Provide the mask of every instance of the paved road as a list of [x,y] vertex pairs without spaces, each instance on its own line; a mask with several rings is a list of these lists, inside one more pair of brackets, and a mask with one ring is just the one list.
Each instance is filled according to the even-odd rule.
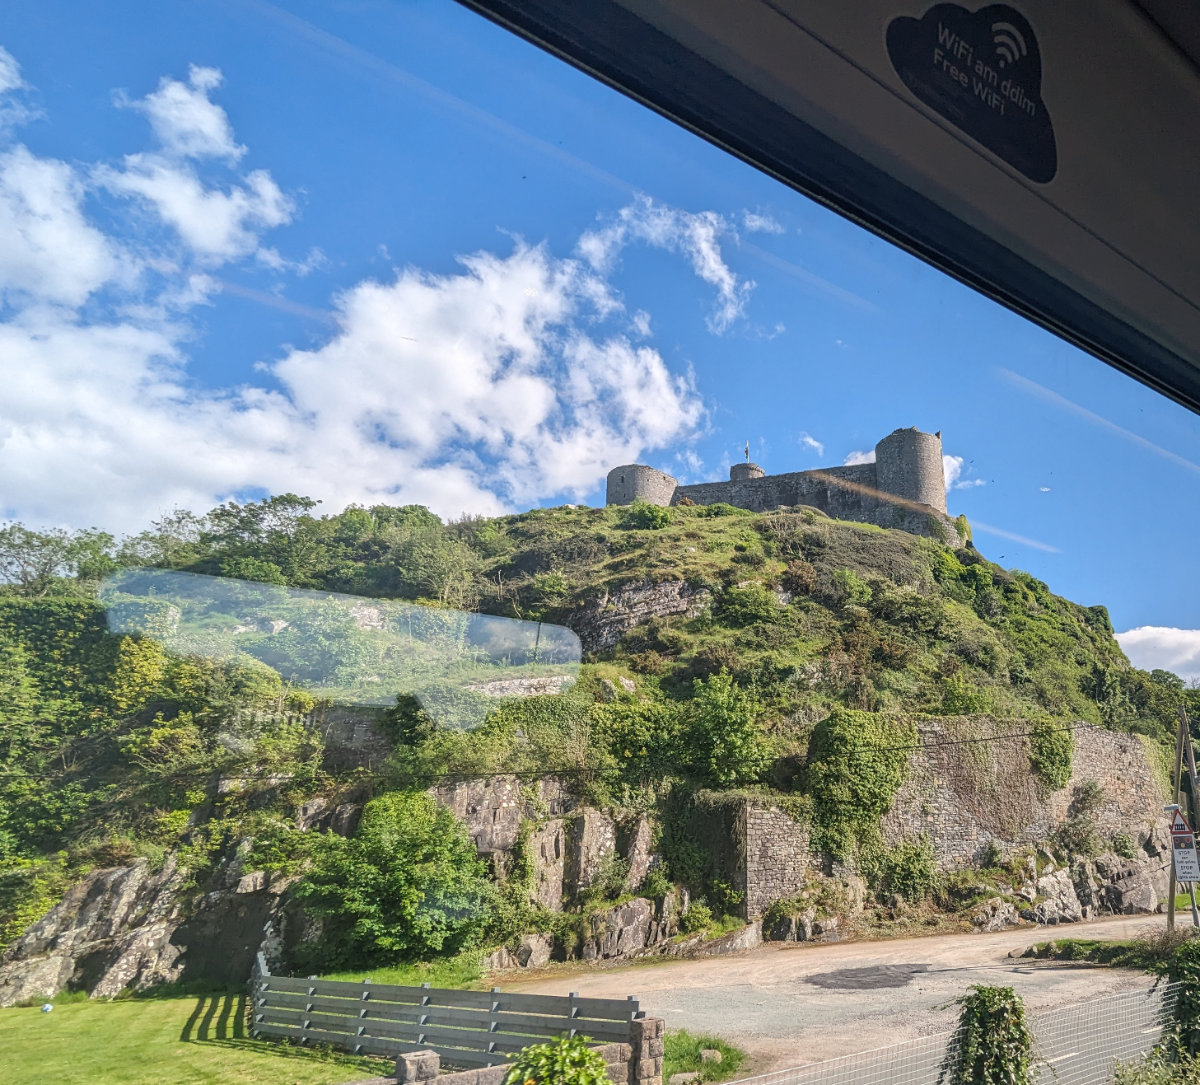
[[504,983],[506,990],[621,998],[636,994],[647,1013],[666,1018],[668,1026],[713,1032],[741,1046],[753,1055],[753,1073],[875,1048],[952,1028],[957,1008],[950,1004],[973,984],[1000,984],[1015,987],[1032,1013],[1108,994],[1149,987],[1151,980],[1141,973],[1069,963],[1028,961],[1009,957],[1009,952],[1055,936],[1125,939],[1166,921],[1163,917],[1137,916],[1055,928],[1022,928],[994,934],[958,934],[899,940],[822,945],[769,943],[739,956],[598,970],[551,970],[534,977]]

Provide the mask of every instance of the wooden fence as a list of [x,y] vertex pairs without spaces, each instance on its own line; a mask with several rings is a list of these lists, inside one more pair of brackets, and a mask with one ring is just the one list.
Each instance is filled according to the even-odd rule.
[[506,993],[499,990],[475,991],[399,986],[271,976],[259,955],[252,980],[252,1031],[259,1035],[335,1045],[356,1053],[390,1056],[417,1049],[437,1050],[445,1063],[469,1068],[502,1064],[526,1046],[566,1034],[583,1036],[601,1043],[630,1043],[633,1021],[639,1014],[637,999],[620,1000]]

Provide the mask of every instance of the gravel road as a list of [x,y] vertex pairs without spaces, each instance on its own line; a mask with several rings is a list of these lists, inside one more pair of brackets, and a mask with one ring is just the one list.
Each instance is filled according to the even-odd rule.
[[538,976],[503,982],[505,990],[620,998],[634,994],[648,1014],[665,1017],[668,1027],[715,1033],[747,1050],[752,1056],[751,1072],[761,1072],[875,1048],[952,1028],[957,1014],[952,1002],[973,984],[1012,985],[1033,1013],[1109,994],[1149,987],[1152,980],[1142,973],[1070,963],[1013,959],[1009,953],[1055,936],[1118,939],[1164,924],[1164,917],[1138,916],[1077,924],[1064,928],[1027,927],[993,934],[957,934],[898,940],[821,945],[769,943],[739,956],[607,969],[549,970]]

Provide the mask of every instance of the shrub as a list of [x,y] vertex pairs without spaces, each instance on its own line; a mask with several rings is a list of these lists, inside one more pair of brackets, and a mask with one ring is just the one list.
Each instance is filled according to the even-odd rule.
[[1112,849],[1119,857],[1127,859],[1134,859],[1136,855],[1135,844],[1131,837],[1126,832],[1119,832],[1114,834],[1111,840],[1111,845]]
[[779,612],[779,604],[774,594],[759,584],[751,584],[744,587],[731,586],[725,589],[718,602],[716,609],[718,615],[726,624],[738,627],[743,627],[759,622],[768,622],[776,618]]
[[1175,952],[1168,967],[1168,978],[1170,983],[1180,983],[1184,985],[1176,1000],[1175,1040],[1179,1049],[1193,1056],[1200,1052],[1200,939],[1193,937],[1181,944]]
[[1067,785],[1071,778],[1073,753],[1075,743],[1073,730],[1062,726],[1056,726],[1044,721],[1039,721],[1032,725],[1030,739],[1030,757],[1033,770],[1051,790],[1059,790]]
[[947,715],[960,715],[991,712],[994,708],[994,701],[990,692],[979,687],[959,671],[942,679],[942,696],[941,711]]
[[1022,1001],[1011,987],[977,986],[961,1000],[960,1039],[956,1047],[952,1046],[940,1079],[952,1085],[1033,1085],[1033,1038]]
[[909,757],[908,747],[916,741],[916,730],[910,721],[888,718],[874,713],[838,708],[814,728],[809,744],[806,771],[806,788],[813,801],[814,848],[828,851],[841,860],[853,854],[859,839],[878,834],[878,820],[889,808],[905,776]]
[[631,529],[657,530],[666,527],[672,521],[672,514],[669,508],[655,505],[639,500],[632,504],[622,520],[622,526]]
[[835,571],[832,576],[835,596],[841,605],[855,605],[864,606],[870,602],[872,597],[872,590],[869,584],[851,569],[841,569]]
[[582,1036],[569,1037],[565,1035],[556,1040],[526,1047],[517,1055],[504,1079],[504,1085],[575,1085],[610,1085],[603,1057],[588,1046],[588,1041]]
[[917,902],[927,899],[937,887],[938,877],[932,843],[928,836],[923,835],[918,841],[906,840],[883,852],[879,866],[877,882],[879,888],[886,896],[898,892],[907,902]]
[[695,655],[691,664],[692,671],[696,677],[706,677],[726,671],[735,673],[742,667],[743,659],[736,647],[724,642],[713,642],[701,648]]
[[693,699],[686,706],[685,717],[689,743],[693,750],[697,769],[713,785],[724,789],[756,781],[769,765],[769,757],[757,718],[760,708],[757,702],[736,686],[729,675],[720,674],[693,681]]
[[690,934],[707,929],[712,923],[713,917],[711,909],[703,903],[698,901],[693,901],[686,912],[681,915],[679,926],[681,933]]
[[423,792],[393,792],[367,802],[357,834],[349,840],[330,834],[321,838],[315,847],[313,868],[293,890],[304,911],[321,921],[321,937],[298,947],[296,963],[303,968],[331,970],[422,959],[436,953],[452,953],[466,947],[484,929],[492,909],[494,889],[464,825]]
[[788,562],[782,578],[782,585],[784,589],[797,595],[810,595],[817,585],[817,574],[815,569],[809,562],[799,559]]

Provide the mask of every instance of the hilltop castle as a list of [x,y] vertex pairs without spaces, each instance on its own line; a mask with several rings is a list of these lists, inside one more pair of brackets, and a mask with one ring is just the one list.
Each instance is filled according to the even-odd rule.
[[607,505],[622,505],[640,501],[662,506],[686,504],[707,505],[721,502],[757,512],[800,505],[813,506],[834,518],[870,523],[962,544],[957,526],[947,515],[941,436],[912,428],[896,430],[875,445],[875,462],[767,476],[756,463],[737,463],[731,467],[729,481],[680,486],[674,477],[643,464],[615,467],[607,476]]

